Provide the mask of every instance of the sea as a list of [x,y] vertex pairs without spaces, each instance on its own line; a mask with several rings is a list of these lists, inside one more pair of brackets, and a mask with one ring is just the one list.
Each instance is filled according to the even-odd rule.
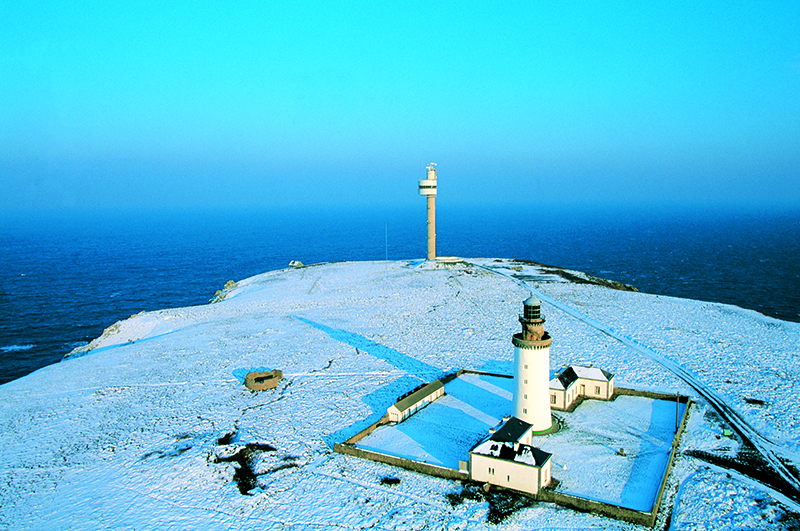
[[[99,336],[111,324],[139,312],[206,304],[228,280],[239,280],[271,270],[285,268],[292,259],[308,264],[353,260],[409,260],[426,256],[426,215],[424,203],[403,206],[297,207],[166,211],[101,211],[0,215],[0,385],[61,360],[69,351]],[[731,304],[783,320],[800,322],[800,208],[601,206],[448,205],[441,201],[437,207],[437,252],[441,256],[519,258],[576,270],[633,285],[643,292]]]

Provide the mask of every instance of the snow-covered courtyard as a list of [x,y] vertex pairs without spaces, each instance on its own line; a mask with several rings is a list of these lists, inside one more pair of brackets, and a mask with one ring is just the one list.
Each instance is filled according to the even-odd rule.
[[676,431],[676,412],[682,418],[686,405],[681,403],[678,409],[675,402],[635,396],[619,396],[612,402],[585,400],[573,413],[557,413],[564,425],[557,433],[535,438],[534,443],[544,450],[553,454],[553,476],[561,482],[556,490],[648,513],[652,508],[667,465]]
[[[586,400],[572,412],[555,412],[561,427],[556,433],[534,437],[534,445],[554,455],[552,474],[558,481],[557,491],[645,512],[651,511],[667,465],[677,427],[676,420],[682,418],[687,405],[664,400],[634,396],[619,396],[613,401]],[[445,395],[401,423],[381,426],[357,443],[358,447],[398,457],[458,469],[460,460],[467,462],[470,450],[506,417],[512,413],[512,378],[466,373],[445,384]]]

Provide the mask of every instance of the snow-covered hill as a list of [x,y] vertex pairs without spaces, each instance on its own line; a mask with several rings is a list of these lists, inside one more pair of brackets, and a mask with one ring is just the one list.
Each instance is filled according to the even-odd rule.
[[[800,326],[730,306],[657,296],[569,281],[549,268],[506,260],[476,259],[465,263],[393,262],[336,263],[270,272],[241,281],[214,304],[138,314],[109,328],[104,335],[63,361],[0,387],[0,527],[11,529],[123,528],[128,529],[424,529],[636,528],[629,524],[536,502],[511,512],[498,524],[486,519],[498,502],[464,494],[459,484],[333,453],[331,447],[383,412],[396,396],[453,368],[508,370],[514,353],[510,341],[528,285],[559,305],[545,304],[546,328],[554,339],[550,364],[592,363],[617,375],[617,385],[685,394],[697,399],[681,451],[705,451],[723,457],[735,456],[741,443],[723,434],[724,425],[696,391],[655,358],[643,355],[618,339],[627,338],[693,374],[765,438],[786,461],[800,464]],[[676,463],[661,523],[674,529],[773,528],[798,524],[797,503],[746,476],[682,454]],[[274,390],[250,393],[233,374],[255,367],[281,368],[286,379]]]

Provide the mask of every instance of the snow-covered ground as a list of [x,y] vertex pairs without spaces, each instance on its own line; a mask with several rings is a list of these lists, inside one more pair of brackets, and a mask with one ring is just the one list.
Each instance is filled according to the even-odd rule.
[[[694,372],[795,463],[800,462],[800,402],[796,391],[800,378],[800,326],[730,306],[611,290],[603,287],[565,282],[531,265],[485,259],[471,261],[484,267],[406,262],[339,263],[272,272],[243,280],[220,303],[138,314],[113,326],[87,351],[0,387],[0,527],[11,529],[123,528],[298,529],[319,528],[470,529],[630,529],[630,524],[539,503],[518,511],[496,526],[486,522],[487,502],[468,500],[452,506],[445,494],[460,489],[455,483],[333,453],[331,447],[385,412],[398,395],[453,368],[486,368],[507,364],[514,357],[510,341],[527,289],[509,276],[524,275],[543,293],[625,334]],[[789,521],[797,506],[748,479],[683,455],[677,460],[665,508],[676,498],[672,529],[773,528]],[[553,337],[552,366],[589,361],[617,375],[617,385],[697,395],[660,363],[639,354],[593,326],[545,304],[546,328]],[[681,447],[731,454],[737,446],[721,434],[723,428],[703,403],[694,411]],[[287,379],[275,390],[250,393],[233,374],[251,367],[280,368]],[[245,496],[233,481],[236,464],[225,459],[249,443],[255,487]],[[399,485],[380,481],[387,476],[399,478]]]

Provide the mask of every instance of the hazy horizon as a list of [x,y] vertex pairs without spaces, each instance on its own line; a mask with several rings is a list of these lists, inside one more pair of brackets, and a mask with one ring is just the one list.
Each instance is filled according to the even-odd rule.
[[795,2],[724,4],[703,1],[692,5],[578,2],[567,5],[411,4],[247,3],[235,6],[213,3],[70,4],[49,1],[11,4],[4,9],[4,30],[0,36],[0,210],[26,212],[67,209],[267,208],[282,204],[303,205],[413,204],[426,162],[439,163],[440,195],[455,203],[513,204],[528,196],[546,204],[662,204],[800,205],[800,6]]

